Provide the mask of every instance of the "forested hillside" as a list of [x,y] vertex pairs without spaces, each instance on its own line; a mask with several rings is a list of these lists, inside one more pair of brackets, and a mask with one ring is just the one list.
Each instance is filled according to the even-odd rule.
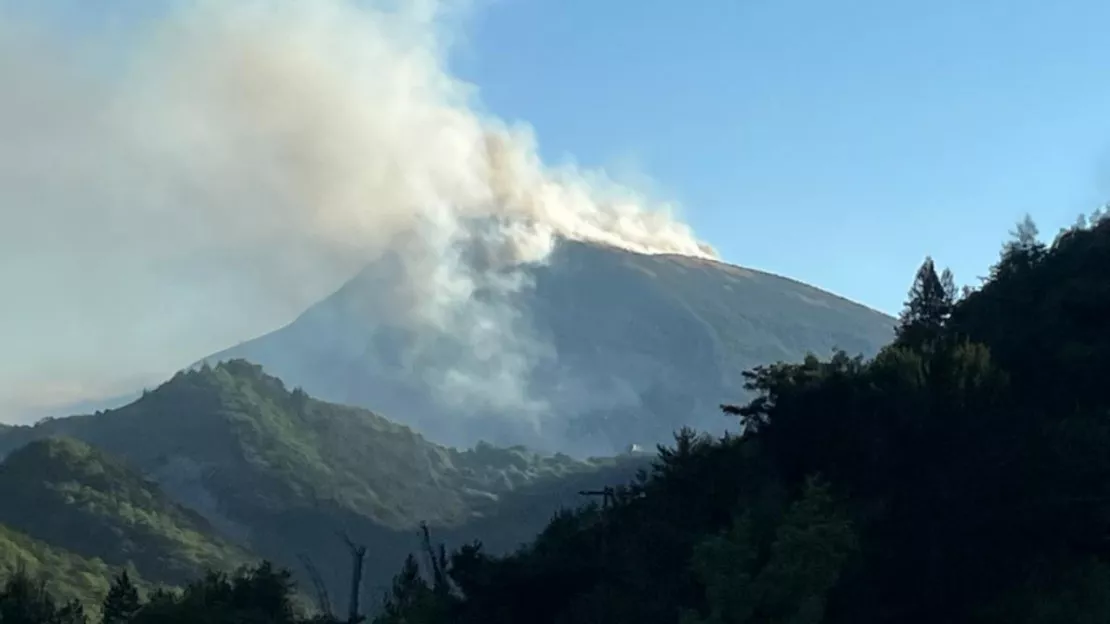
[[[319,401],[242,361],[181,373],[129,406],[107,412],[53,420],[0,431],[0,489],[0,522],[72,557],[98,558],[114,566],[131,565],[144,579],[178,586],[210,569],[229,572],[245,561],[264,556],[289,569],[308,587],[307,563],[311,561],[329,592],[340,602],[349,596],[349,552],[339,534],[367,547],[372,554],[366,562],[364,591],[377,594],[411,550],[420,546],[418,525],[425,521],[448,543],[462,544],[489,533],[489,547],[503,552],[533,538],[560,505],[574,504],[578,490],[629,477],[650,458],[636,457],[582,460],[484,444],[465,451],[432,444],[409,429],[368,411]],[[61,574],[55,581],[64,586],[82,582]]]
[[[35,579],[48,579],[48,589],[53,596],[64,602],[77,601],[94,604],[104,596],[114,575],[120,573],[120,569],[111,567],[101,561],[86,559],[32,538],[0,523],[0,582],[15,578],[20,571]],[[4,607],[0,606],[0,622],[6,622]],[[5,605],[5,599],[0,597],[0,605]]]
[[253,556],[222,539],[202,516],[174,503],[154,484],[145,480],[119,461],[79,441],[61,438],[52,438],[34,442],[9,455],[0,466],[0,523],[50,545],[90,559],[97,559],[119,568],[130,566],[145,578],[174,585],[183,584],[211,570],[232,570],[253,560]]

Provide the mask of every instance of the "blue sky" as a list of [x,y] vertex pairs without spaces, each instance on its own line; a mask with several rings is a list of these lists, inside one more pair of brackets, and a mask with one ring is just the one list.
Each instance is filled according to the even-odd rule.
[[959,282],[976,282],[994,260],[1009,228],[1028,211],[1047,237],[1110,198],[1110,37],[1110,3],[1093,0],[931,0],[925,3],[894,0],[700,0],[693,2],[618,0],[497,0],[474,15],[453,61],[456,74],[479,85],[483,105],[498,115],[534,125],[544,154],[555,161],[570,156],[583,165],[637,170],[652,179],[661,193],[678,201],[699,235],[716,246],[727,261],[789,275],[892,313],[899,311],[913,272],[927,253],[953,269]]

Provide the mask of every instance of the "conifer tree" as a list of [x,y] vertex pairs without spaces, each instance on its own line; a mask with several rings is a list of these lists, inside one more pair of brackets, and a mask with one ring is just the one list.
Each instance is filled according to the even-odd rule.
[[945,269],[942,275],[938,276],[932,257],[927,257],[917,272],[904,309],[900,316],[897,334],[899,344],[917,348],[933,341],[938,337],[953,308],[957,295],[957,291],[952,274],[949,270]]
[[121,624],[129,622],[139,610],[141,605],[137,589],[131,580],[127,570],[123,570],[113,581],[103,603],[102,614],[102,620],[104,624]]
[[991,268],[991,277],[995,279],[1004,278],[1031,267],[1043,258],[1046,252],[1046,247],[1039,239],[1039,230],[1031,216],[1026,215],[1010,233],[1011,239],[1004,244],[1000,256],[999,262]]

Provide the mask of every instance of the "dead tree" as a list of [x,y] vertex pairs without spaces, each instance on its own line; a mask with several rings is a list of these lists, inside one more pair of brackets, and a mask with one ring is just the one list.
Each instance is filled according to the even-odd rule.
[[352,569],[349,606],[347,624],[356,624],[362,621],[363,617],[359,613],[359,603],[364,559],[367,548],[363,545],[357,545],[348,537],[346,533],[340,533],[340,536],[347,545],[352,557]]
[[326,586],[318,570],[307,555],[301,553],[298,557],[303,565],[314,588],[316,596],[317,606],[323,615],[331,617],[333,613],[329,594]]
[[448,570],[448,560],[444,544],[440,543],[437,549],[432,546],[429,527],[426,522],[420,522],[422,547],[432,573],[433,590],[437,596],[446,597],[450,592],[451,587]]

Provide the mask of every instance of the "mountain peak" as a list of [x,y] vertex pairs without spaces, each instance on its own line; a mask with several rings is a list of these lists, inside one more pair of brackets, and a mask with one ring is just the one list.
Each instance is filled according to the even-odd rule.
[[835,348],[871,356],[893,337],[893,318],[796,280],[699,257],[665,254],[648,255],[598,243],[561,239],[545,263],[515,268],[509,289],[477,290],[454,301],[435,324],[394,318],[385,311],[392,298],[406,295],[395,283],[396,268],[387,260],[373,264],[282,329],[206,358],[210,363],[244,357],[320,398],[387,413],[441,443],[469,447],[484,439],[502,446],[518,444],[580,456],[617,453],[631,444],[650,445],[669,441],[674,431],[685,425],[721,433],[727,423],[718,414],[717,405],[745,400],[742,373],[756,366],[781,361],[801,361],[808,353],[827,354]]

